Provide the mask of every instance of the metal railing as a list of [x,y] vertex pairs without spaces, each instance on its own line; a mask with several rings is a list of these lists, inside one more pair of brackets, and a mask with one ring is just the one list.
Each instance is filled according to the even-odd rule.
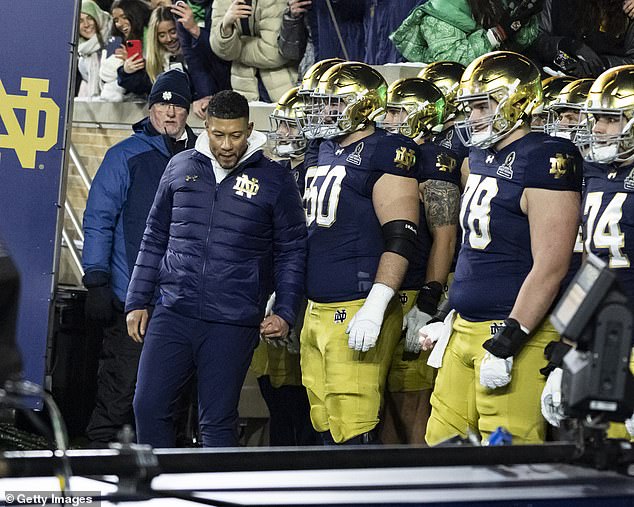
[[[64,225],[62,229],[62,246],[67,248],[70,255],[72,268],[81,281],[84,274],[81,261],[81,255],[80,250]],[[92,181],[74,145],[69,142],[69,154],[79,176],[86,190],[89,191],[91,186]],[[73,228],[73,233],[78,238],[79,242],[83,247],[84,236],[81,223],[69,201],[67,196],[64,204],[65,216],[69,218]]]

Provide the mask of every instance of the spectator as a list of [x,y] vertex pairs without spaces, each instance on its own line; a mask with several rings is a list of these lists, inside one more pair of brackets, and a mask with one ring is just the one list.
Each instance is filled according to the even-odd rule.
[[312,0],[288,0],[288,6],[284,14],[278,42],[280,54],[289,60],[299,63],[299,74],[301,79],[310,66],[316,62],[332,58],[342,58],[359,61],[364,61],[365,53],[363,19],[363,2],[356,0],[344,2],[340,0],[332,0],[333,11],[336,19],[336,27],[331,13],[324,2],[317,2],[313,4]]
[[[145,32],[151,13],[150,5],[143,0],[114,0],[111,11],[113,19],[112,35],[123,43],[132,40],[145,40]],[[123,101],[126,89],[118,85],[118,70],[127,58],[127,50],[123,44],[104,60],[100,70],[100,78],[104,82],[102,94],[103,99],[111,101]]]
[[99,74],[102,58],[105,58],[104,50],[109,39],[112,26],[112,20],[109,14],[105,12],[92,0],[82,0],[81,12],[79,22],[78,69],[81,79],[77,96],[91,98],[100,97],[102,86]]
[[426,0],[370,0],[365,2],[365,14],[363,20],[365,40],[365,56],[363,60],[366,64],[377,65],[403,61],[402,57],[388,37],[396,29],[416,6],[421,4]]
[[253,6],[247,4],[242,0],[216,0],[212,17],[212,30],[210,38],[210,44],[213,51],[222,58],[232,61],[231,82],[233,89],[243,94],[249,100],[276,101],[296,82],[297,72],[293,65],[279,54],[277,43],[277,36],[280,29],[284,9],[286,4],[285,0],[260,0]]
[[[287,170],[264,157],[261,150],[266,141],[265,135],[253,131],[247,99],[234,91],[222,91],[213,96],[207,110],[206,129],[197,140],[196,149],[182,153],[170,162],[162,179],[149,217],[126,300],[128,331],[137,342],[145,341],[139,368],[139,378],[134,402],[139,442],[159,447],[174,446],[174,430],[171,422],[174,403],[186,380],[197,370],[200,429],[204,446],[237,446],[237,405],[242,384],[260,334],[267,339],[284,338],[295,321],[303,293],[306,231],[305,218],[295,181]],[[275,290],[277,296],[272,315],[263,319],[268,296]],[[149,309],[157,287],[161,295],[148,326]]]
[[[178,21],[176,25],[182,49],[183,54],[192,83],[195,99],[192,105],[193,112],[201,119],[205,118],[207,105],[210,97],[219,91],[231,88],[230,79],[231,63],[221,59],[212,50],[209,42],[211,26],[212,0],[199,0],[195,3],[191,0],[192,6],[184,2],[178,2],[171,8]],[[197,11],[201,17],[195,15]]]
[[109,149],[95,177],[89,195],[83,221],[85,238],[83,252],[84,284],[87,288],[86,313],[89,321],[102,326],[104,335],[102,356],[100,363],[96,404],[86,432],[93,445],[101,446],[116,439],[117,432],[126,424],[133,424],[132,404],[141,345],[128,336],[123,308],[129,282],[148,214],[160,179],[170,157],[183,149],[194,146],[195,136],[185,123],[191,99],[186,76],[177,69],[161,75],[153,87],[149,99],[149,117],[134,125],[134,134]]
[[152,13],[150,17],[144,47],[144,55],[134,56],[125,59],[124,64],[118,70],[118,84],[130,92],[140,95],[146,95],[150,90],[158,75],[171,68],[177,68],[186,71],[179,39],[177,35],[175,18],[169,7],[159,6]]
[[545,0],[544,8],[539,20],[539,34],[534,50],[541,64],[579,78],[595,78],[605,70],[611,67],[634,63],[634,25],[628,17],[626,4],[621,0],[559,0],[555,2],[551,0]]
[[312,5],[312,0],[288,0],[288,6],[284,12],[282,23],[278,39],[278,47],[281,55],[288,60],[294,62],[299,62],[298,71],[298,76],[301,81],[305,73],[315,62],[315,50],[312,33],[312,27],[308,20],[308,14]]
[[431,63],[440,60],[447,60],[467,65],[477,57],[497,49],[511,49],[520,50],[531,45],[537,37],[537,20],[535,14],[540,11],[541,0],[528,4],[523,2],[517,7],[510,9],[511,2],[504,0],[493,2],[486,0],[430,0],[415,9],[390,38],[406,60]]

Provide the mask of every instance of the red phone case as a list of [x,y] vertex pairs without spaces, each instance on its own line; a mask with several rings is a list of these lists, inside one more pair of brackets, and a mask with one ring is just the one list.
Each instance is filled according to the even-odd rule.
[[142,57],[143,56],[142,49],[142,42],[139,40],[127,40],[126,43],[128,58],[132,57],[134,55],[138,55]]

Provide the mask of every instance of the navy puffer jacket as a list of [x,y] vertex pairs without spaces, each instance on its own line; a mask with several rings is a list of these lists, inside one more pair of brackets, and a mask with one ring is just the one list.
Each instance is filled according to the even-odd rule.
[[268,296],[275,290],[277,297],[273,311],[290,324],[294,323],[304,292],[306,252],[306,232],[305,217],[298,189],[290,172],[262,155],[257,142],[253,143],[236,168],[218,184],[215,177],[205,131],[193,149],[181,153],[170,160],[161,181],[148,220],[126,300],[126,311],[148,307],[152,303],[155,284],[159,285],[162,305],[189,317],[210,321],[257,327],[263,318]]

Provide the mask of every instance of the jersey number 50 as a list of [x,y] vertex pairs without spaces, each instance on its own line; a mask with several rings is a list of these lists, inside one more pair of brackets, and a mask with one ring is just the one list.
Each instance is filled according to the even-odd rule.
[[[491,201],[498,192],[497,179],[490,177],[482,177],[481,175],[471,174],[467,180],[462,198],[460,216],[460,222],[463,227],[463,244],[465,240],[465,234],[468,234],[468,240],[471,247],[475,249],[485,249],[491,241],[490,226]],[[467,215],[466,224],[465,223],[465,214]]]
[[341,189],[342,181],[346,174],[345,166],[341,165],[337,165],[332,167],[326,165],[308,168],[306,174],[306,186],[304,196],[307,221],[307,226],[310,226],[315,220],[318,226],[325,227],[331,227],[335,222]]

